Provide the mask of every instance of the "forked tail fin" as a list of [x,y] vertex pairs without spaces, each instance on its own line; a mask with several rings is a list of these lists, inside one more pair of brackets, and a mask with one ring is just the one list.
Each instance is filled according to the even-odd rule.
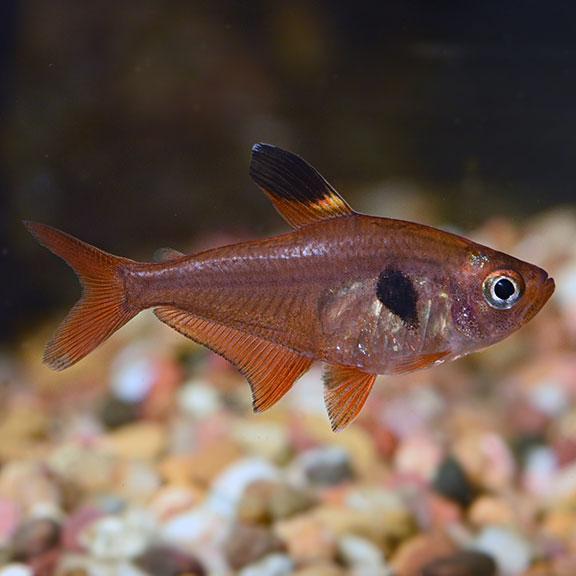
[[106,253],[63,232],[43,224],[25,221],[25,225],[38,242],[63,259],[76,273],[82,286],[82,296],[59,327],[45,348],[44,361],[53,370],[62,370],[71,366],[88,354],[140,311],[128,306],[121,269],[134,261]]

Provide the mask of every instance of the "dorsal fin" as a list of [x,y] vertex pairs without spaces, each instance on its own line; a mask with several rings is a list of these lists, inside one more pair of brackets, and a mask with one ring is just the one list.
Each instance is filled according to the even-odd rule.
[[376,375],[367,373],[353,367],[334,365],[329,365],[325,367],[324,378],[324,399],[333,431],[342,430],[356,418],[366,401],[375,381]]
[[155,262],[163,262],[177,259],[186,255],[179,251],[172,248],[166,247],[157,249],[154,253],[153,258]]
[[250,383],[252,394],[254,412],[264,411],[276,403],[292,387],[293,383],[309,369],[312,361],[289,349],[224,325],[192,315],[188,312],[168,306],[163,306],[153,310],[158,318],[185,336],[209,348],[234,364]]
[[276,209],[292,227],[298,228],[320,220],[355,214],[353,210],[328,182],[321,176],[319,172],[298,156],[274,146],[260,143],[253,146],[250,174],[255,183],[270,197]]

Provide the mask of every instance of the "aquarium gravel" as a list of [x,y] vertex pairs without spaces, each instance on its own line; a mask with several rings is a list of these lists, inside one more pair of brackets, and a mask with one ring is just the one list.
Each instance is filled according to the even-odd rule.
[[1,406],[0,425],[0,576],[214,575],[269,576],[393,576],[574,576],[576,570],[576,216],[566,211],[546,214],[519,228],[504,219],[487,223],[473,238],[545,267],[556,280],[557,291],[549,305],[526,327],[497,346],[449,365],[396,378],[379,378],[362,414],[346,431],[333,434],[324,414],[320,366],[313,368],[279,404],[264,414],[252,414],[248,386],[229,364],[145,315],[136,319],[90,357],[64,373],[53,373],[41,364],[42,347],[57,318],[29,333],[15,351],[0,356]]

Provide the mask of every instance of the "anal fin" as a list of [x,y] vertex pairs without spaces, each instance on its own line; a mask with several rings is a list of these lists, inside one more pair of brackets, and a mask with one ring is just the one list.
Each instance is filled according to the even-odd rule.
[[342,430],[356,418],[366,401],[376,379],[376,375],[367,373],[353,367],[334,365],[328,365],[324,373],[324,399],[333,431]]
[[153,311],[159,319],[185,336],[209,348],[234,364],[250,383],[252,394],[254,412],[264,411],[275,404],[310,367],[312,360],[301,355],[285,347],[210,320],[198,317],[179,309],[166,306],[157,308]]

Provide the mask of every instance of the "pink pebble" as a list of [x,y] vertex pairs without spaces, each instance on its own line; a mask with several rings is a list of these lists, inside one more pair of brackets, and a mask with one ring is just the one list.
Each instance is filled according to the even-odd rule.
[[428,508],[430,524],[434,527],[439,529],[443,529],[447,526],[462,521],[463,515],[462,509],[454,502],[438,494],[433,493],[429,493],[427,498],[428,502]]
[[84,547],[80,542],[79,536],[86,528],[105,515],[102,511],[95,507],[87,506],[81,508],[69,517],[64,526],[62,540],[63,548],[69,551],[80,552],[84,551]]
[[20,507],[14,501],[7,499],[0,499],[0,543],[4,543],[9,540],[16,530],[21,520],[22,515]]
[[171,358],[158,358],[152,363],[153,381],[152,386],[148,395],[144,400],[142,407],[142,413],[143,417],[152,419],[163,418],[169,414],[175,400],[175,395],[182,379],[182,370]]
[[572,437],[558,437],[553,443],[553,448],[557,458],[559,467],[563,467],[571,464],[576,461],[576,438]]
[[34,576],[52,576],[56,573],[56,569],[60,559],[61,551],[58,547],[47,551],[30,560],[29,564],[33,571]]
[[513,481],[514,476],[516,469],[514,458],[508,446],[502,437],[494,433],[484,434],[482,441],[482,449],[487,458],[487,463],[490,468],[489,480],[488,484],[493,488],[497,488],[508,485]]
[[394,465],[395,463],[395,471],[401,475],[413,476],[422,480],[427,481],[431,479],[435,473],[443,456],[441,447],[435,442],[424,435],[416,435],[407,438],[400,444],[395,454]]
[[509,423],[512,429],[518,434],[526,435],[539,434],[545,430],[549,424],[549,420],[548,416],[540,411],[534,406],[528,402],[524,397],[515,402],[514,408],[509,413]]
[[386,426],[379,426],[370,431],[376,448],[381,457],[386,460],[393,456],[398,446],[398,439],[394,433]]

